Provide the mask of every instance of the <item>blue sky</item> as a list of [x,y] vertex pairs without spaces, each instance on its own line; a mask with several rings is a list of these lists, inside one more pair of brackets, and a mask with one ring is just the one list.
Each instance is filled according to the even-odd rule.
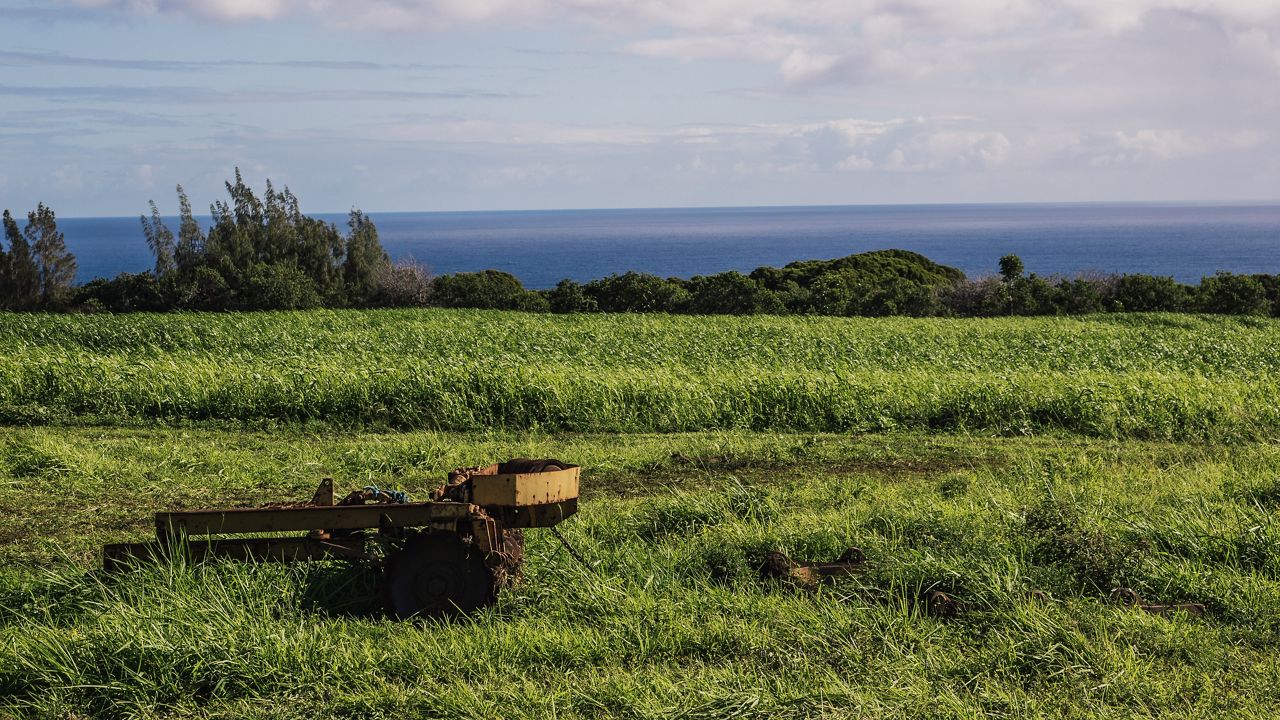
[[293,188],[307,211],[372,211],[933,202],[1093,201],[1275,201],[1280,192],[1280,2],[1273,0],[455,0],[79,0],[40,3],[0,0],[0,23],[6,30],[0,60],[0,204],[21,211],[45,201],[63,216],[135,215],[154,198],[167,213],[177,209],[172,188],[181,182],[199,208],[216,198],[236,165],[258,188],[266,177]]

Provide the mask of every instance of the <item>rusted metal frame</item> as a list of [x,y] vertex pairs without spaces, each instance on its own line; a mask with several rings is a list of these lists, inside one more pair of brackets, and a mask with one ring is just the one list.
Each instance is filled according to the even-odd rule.
[[157,538],[162,544],[175,537],[208,535],[298,531],[307,531],[317,528],[341,530],[435,526],[441,524],[455,524],[470,517],[477,508],[469,504],[444,502],[355,505],[347,506],[303,506],[279,508],[255,508],[170,512],[158,513],[155,517]]
[[191,541],[182,544],[154,542],[114,544],[105,546],[103,558],[104,569],[113,572],[130,566],[132,560],[164,559],[179,552],[197,563],[211,557],[250,562],[288,562],[336,558],[349,559],[370,559],[366,549],[366,539],[360,535],[326,540],[307,538],[244,538]]

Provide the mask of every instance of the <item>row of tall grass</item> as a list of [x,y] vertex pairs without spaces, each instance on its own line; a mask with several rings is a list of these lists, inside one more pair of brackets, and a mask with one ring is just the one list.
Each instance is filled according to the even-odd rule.
[[[271,436],[198,430],[26,429],[0,469],[16,486],[0,486],[0,503],[40,496],[52,477],[90,503],[146,509],[160,501],[154,492],[123,493],[97,476],[127,476],[144,489],[167,482],[174,492],[280,493],[304,467],[373,467],[383,481],[423,482],[416,473],[465,455],[504,456],[556,445],[587,465],[584,509],[561,528],[594,568],[583,571],[546,532],[530,531],[526,581],[472,621],[400,625],[380,618],[372,594],[373,576],[341,564],[284,567],[225,565],[144,567],[114,580],[67,564],[36,571],[0,570],[0,716],[31,717],[784,717],[1266,717],[1280,698],[1280,588],[1277,453],[1272,445],[1221,447],[1088,440],[1006,439],[896,435],[861,438],[740,434],[553,438],[522,435]],[[869,572],[812,594],[757,577],[757,564],[772,549],[805,559],[832,559],[850,544],[865,549]],[[1205,617],[1150,615],[1108,603],[1109,591],[1127,585],[1153,601],[1203,603]],[[58,523],[54,504],[25,526],[68,540],[112,529],[116,519],[88,514],[74,527]],[[946,590],[961,604],[955,617],[931,617],[920,598],[929,590]],[[146,477],[157,454],[185,458],[189,473]],[[53,464],[13,472],[14,462],[40,454],[59,459]],[[404,462],[413,447],[425,453],[419,464]]]
[[677,317],[661,315],[549,316],[516,312],[438,311],[327,311],[225,315],[0,316],[0,421],[8,423],[198,421],[316,421],[338,425],[459,430],[536,427],[580,431],[681,431],[724,428],[848,431],[918,428],[1021,432],[1061,430],[1099,436],[1163,438],[1252,438],[1273,436],[1280,428],[1280,321],[1175,315],[967,320],[740,317]]

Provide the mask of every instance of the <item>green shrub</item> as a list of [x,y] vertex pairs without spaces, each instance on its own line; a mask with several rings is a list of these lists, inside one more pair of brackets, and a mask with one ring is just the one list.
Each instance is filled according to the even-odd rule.
[[321,303],[321,296],[311,278],[299,268],[284,263],[270,264],[254,265],[247,274],[245,286],[239,297],[238,308],[249,310],[294,310],[318,307]]
[[782,301],[759,281],[735,271],[731,271],[709,276],[696,276],[689,281],[687,288],[690,296],[687,307],[687,312],[699,314],[730,314],[747,315],[765,313],[781,313],[786,311]]
[[1019,277],[1012,281],[1005,281],[1009,288],[1009,302],[1007,314],[1028,316],[1056,314],[1057,289],[1047,280],[1033,274],[1027,277]]
[[231,307],[232,291],[228,283],[216,269],[206,266],[201,266],[194,269],[192,281],[182,289],[180,306],[187,309],[200,310],[225,310]]
[[432,281],[431,292],[431,303],[437,307],[522,310],[544,309],[547,301],[540,296],[526,290],[518,279],[509,273],[492,270],[470,273],[466,272],[439,276]]
[[600,310],[607,312],[678,312],[685,309],[689,301],[689,292],[677,281],[666,280],[648,273],[628,272],[620,275],[616,274],[586,283],[585,292],[595,300]]
[[1161,277],[1139,274],[1121,275],[1113,282],[1107,302],[1108,307],[1114,311],[1133,312],[1182,311],[1189,307],[1189,288],[1177,282],[1172,277]]
[[73,292],[71,305],[76,307],[91,306],[119,313],[142,311],[161,311],[171,307],[171,299],[153,273],[148,271],[136,274],[122,273],[111,280],[97,279],[76,288]]
[[549,308],[554,313],[571,313],[594,312],[599,310],[599,306],[594,297],[588,294],[583,285],[570,279],[564,279],[559,282],[555,288],[545,293]]
[[1280,316],[1280,276],[1276,275],[1260,274],[1256,274],[1251,276],[1260,283],[1264,291],[1272,312],[1273,316]]
[[1195,297],[1200,311],[1219,314],[1260,315],[1269,314],[1271,307],[1264,285],[1255,277],[1224,272],[1220,272],[1210,277],[1203,277]]
[[1074,315],[1101,312],[1104,308],[1104,288],[1101,282],[1089,279],[1078,278],[1073,280],[1063,280],[1058,283],[1052,301],[1056,314]]

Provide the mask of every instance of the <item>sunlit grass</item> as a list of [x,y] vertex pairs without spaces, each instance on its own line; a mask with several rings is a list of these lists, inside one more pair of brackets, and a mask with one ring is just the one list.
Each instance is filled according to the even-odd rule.
[[680,432],[714,429],[829,431],[954,430],[1020,434],[1057,430],[1099,437],[1236,440],[1276,437],[1280,422],[1280,321],[1171,315],[969,320],[629,315],[555,316],[502,312],[429,310],[94,317],[0,315],[0,420],[12,423],[77,423],[232,422],[258,426],[302,422],[328,427],[464,430],[536,428],[585,432]]
[[[659,435],[236,432],[205,429],[14,428],[0,444],[0,510],[24,530],[0,539],[0,714],[36,717],[946,717],[1266,716],[1279,694],[1280,582],[1275,515],[1280,452],[1275,446],[899,434],[859,436],[736,432]],[[525,454],[561,456],[587,466],[582,512],[561,528],[594,569],[585,571],[545,532],[529,532],[527,578],[495,607],[464,623],[397,624],[378,614],[370,572],[339,563],[304,566],[149,566],[110,580],[92,571],[98,543],[146,537],[148,513],[159,507],[270,501],[306,495],[317,476],[333,473],[342,487],[369,481],[423,490],[454,464]],[[813,594],[758,579],[758,561],[772,549],[803,559],[832,559],[850,544],[865,548],[869,572]],[[1120,584],[1156,601],[1204,603],[1205,618],[1163,617],[1117,608],[1106,596]],[[931,588],[951,593],[963,606],[956,618],[931,618],[919,600]]]

